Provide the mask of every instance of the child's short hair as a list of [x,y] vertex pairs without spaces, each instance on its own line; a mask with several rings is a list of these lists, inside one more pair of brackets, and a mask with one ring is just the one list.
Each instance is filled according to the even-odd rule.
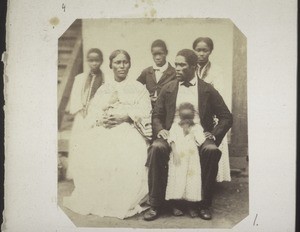
[[[182,120],[186,119],[190,119],[193,120],[195,115],[195,109],[193,105],[193,104],[186,102],[185,103],[181,103],[179,106],[179,115],[181,119]],[[184,110],[188,110],[191,112],[189,113],[183,113]]]
[[157,39],[159,40],[156,40],[152,43],[151,48],[152,51],[152,48],[156,47],[160,47],[164,50],[165,50],[166,53],[168,53],[167,47],[165,42],[163,40]]
[[87,53],[87,57],[90,55],[88,54],[94,53],[98,54],[99,57],[102,62],[103,60],[103,54],[101,50],[97,48],[93,48],[89,49]]

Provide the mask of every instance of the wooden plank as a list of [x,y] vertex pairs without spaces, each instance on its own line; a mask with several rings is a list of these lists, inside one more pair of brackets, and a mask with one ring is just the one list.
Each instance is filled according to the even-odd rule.
[[230,170],[237,170],[244,171],[248,169],[248,164],[247,157],[230,157]]
[[248,156],[248,134],[247,101],[247,44],[246,37],[240,32],[238,28],[234,26],[233,31],[233,68],[232,72],[233,76],[232,85],[232,106],[233,122],[233,126],[231,130],[231,136],[229,148],[230,156],[243,157]]
[[71,133],[71,131],[69,130],[60,132],[58,134],[58,152],[63,152],[68,153],[69,149],[69,140]]
[[58,76],[60,79],[63,78],[65,70],[64,68],[58,68]]
[[67,57],[59,57],[58,61],[58,65],[62,67],[63,69],[65,66],[65,69],[68,65],[70,61],[70,57],[66,58]]
[[65,71],[64,74],[64,79],[63,77],[59,86],[58,93],[57,101],[58,103],[58,129],[60,128],[61,124],[69,98],[72,88],[74,80],[74,78],[78,73],[82,71],[82,40],[78,39],[74,47],[72,55],[70,59],[69,65],[67,66]]
[[62,39],[63,38],[59,39],[58,44],[59,50],[62,49],[67,48],[65,49],[72,48],[73,48],[76,42],[77,38],[75,36],[74,38]]
[[63,34],[59,39],[61,40],[76,39],[78,38],[81,33],[81,31],[76,28],[72,29],[74,28],[69,28],[71,29],[66,30]]
[[72,54],[73,50],[73,48],[69,47],[59,47],[58,53],[61,54],[61,53],[65,53]]

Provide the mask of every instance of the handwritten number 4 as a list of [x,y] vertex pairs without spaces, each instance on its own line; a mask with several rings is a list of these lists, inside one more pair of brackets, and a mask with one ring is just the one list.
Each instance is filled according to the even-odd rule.
[[65,12],[66,7],[64,3],[63,2],[62,7],[63,11]]

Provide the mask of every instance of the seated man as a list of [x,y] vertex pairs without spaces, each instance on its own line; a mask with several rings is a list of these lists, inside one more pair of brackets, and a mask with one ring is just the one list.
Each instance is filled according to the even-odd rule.
[[[211,219],[210,207],[212,203],[214,185],[215,183],[218,170],[218,163],[221,156],[221,152],[218,148],[223,138],[232,125],[232,116],[219,93],[210,85],[199,79],[195,75],[195,71],[197,64],[197,56],[192,50],[184,49],[177,53],[175,61],[176,76],[177,80],[172,81],[165,85],[161,91],[153,111],[153,126],[154,140],[148,151],[148,159],[146,164],[149,168],[148,177],[149,195],[150,209],[145,212],[144,219],[148,221],[156,219],[160,216],[162,206],[165,200],[165,194],[168,176],[168,163],[171,148],[167,142],[169,131],[173,123],[177,122],[179,117],[178,110],[180,104],[184,102],[188,102],[194,105],[195,111],[195,123],[201,125],[206,138],[204,142],[199,148],[201,171],[201,176],[198,181],[202,180],[202,201],[198,203],[199,215],[202,219],[209,220]],[[214,126],[214,115],[219,119],[218,125]]]

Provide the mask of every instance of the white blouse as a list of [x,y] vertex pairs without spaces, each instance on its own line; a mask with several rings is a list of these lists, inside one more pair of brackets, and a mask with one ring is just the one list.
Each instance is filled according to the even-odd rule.
[[139,82],[126,76],[126,79],[120,82],[113,80],[108,80],[99,88],[94,97],[91,103],[88,113],[87,119],[90,123],[94,123],[106,113],[113,114],[126,114],[135,122],[142,120],[144,118],[150,118],[152,108],[147,89]]

